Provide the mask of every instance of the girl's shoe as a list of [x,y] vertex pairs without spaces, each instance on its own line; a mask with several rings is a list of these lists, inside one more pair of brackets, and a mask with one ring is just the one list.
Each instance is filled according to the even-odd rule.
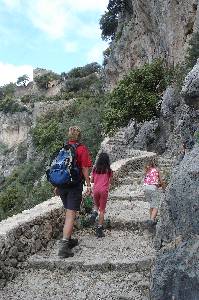
[[100,238],[105,237],[105,235],[103,231],[103,226],[98,226],[96,229],[96,237]]
[[158,223],[156,222],[158,221],[150,219],[148,220],[147,221],[147,225],[150,226],[154,226]]
[[98,215],[97,211],[93,211],[90,218],[90,224],[93,225],[95,224],[96,219]]

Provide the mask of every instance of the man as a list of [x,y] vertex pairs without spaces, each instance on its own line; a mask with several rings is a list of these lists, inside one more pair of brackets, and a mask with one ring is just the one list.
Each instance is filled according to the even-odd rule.
[[60,245],[58,255],[63,258],[71,257],[75,254],[70,250],[78,244],[78,240],[71,238],[77,211],[80,211],[80,206],[82,199],[83,181],[84,179],[88,190],[86,192],[89,196],[91,193],[91,187],[89,175],[89,169],[92,164],[90,157],[89,152],[86,146],[79,143],[81,136],[81,131],[79,127],[75,126],[69,128],[68,139],[68,144],[76,145],[76,162],[78,167],[80,171],[80,182],[73,187],[56,188],[55,193],[60,196],[66,211],[65,216],[65,222],[63,230],[63,238],[60,242]]

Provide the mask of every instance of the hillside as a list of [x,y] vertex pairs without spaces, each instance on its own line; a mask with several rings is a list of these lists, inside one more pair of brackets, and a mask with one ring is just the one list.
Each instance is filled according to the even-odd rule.
[[[88,146],[94,159],[99,148],[102,137],[101,119],[103,110],[103,93],[101,79],[100,80],[101,68],[96,62],[82,67],[76,68],[67,73],[63,73],[59,75],[47,70],[41,69],[35,69],[33,81],[24,86],[24,85],[9,84],[0,88],[1,93],[0,106],[0,182],[1,189],[0,196],[0,219],[1,219],[31,207],[49,198],[52,194],[52,188],[45,179],[45,170],[50,161],[52,154],[60,148],[67,139],[67,133],[69,126],[76,124],[81,125],[83,132],[83,140]],[[94,140],[94,136],[98,136],[98,141]]]

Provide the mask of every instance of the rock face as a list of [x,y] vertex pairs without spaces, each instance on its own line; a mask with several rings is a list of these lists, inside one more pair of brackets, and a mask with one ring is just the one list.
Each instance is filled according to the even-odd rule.
[[157,243],[161,249],[158,254],[154,271],[153,276],[152,295],[152,299],[163,300],[171,299],[182,300],[189,299],[191,300],[198,299],[199,293],[199,241],[198,237],[199,231],[199,225],[198,221],[199,217],[199,147],[197,144],[191,152],[187,154],[181,163],[174,172],[161,211],[161,222],[156,239]]
[[110,49],[110,53],[105,69],[107,88],[113,88],[118,80],[130,69],[148,62],[157,57],[164,57],[170,65],[178,63],[184,58],[185,51],[188,42],[192,33],[198,30],[199,26],[198,0],[181,1],[173,0],[172,1],[166,0],[151,1],[151,0],[143,1],[145,0],[131,0],[131,9],[123,13],[121,17],[115,39],[112,43]]
[[[110,153],[112,157],[117,154],[117,158],[121,157],[122,158],[132,149],[150,151],[154,151],[161,154],[165,153],[170,156],[178,156],[178,155],[183,143],[190,149],[193,147],[194,141],[193,137],[195,132],[199,127],[199,110],[194,109],[197,105],[198,101],[197,94],[197,86],[194,85],[195,89],[194,92],[196,96],[192,97],[193,86],[191,85],[192,77],[197,78],[198,69],[197,64],[187,77],[181,93],[180,95],[179,89],[173,86],[169,86],[164,93],[162,99],[160,115],[159,117],[143,123],[135,125],[135,122],[130,122],[128,126],[122,129],[113,137],[104,141],[102,149]],[[194,106],[189,106],[185,103],[190,103],[189,98],[191,98],[192,104],[194,100]]]
[[[199,145],[197,139],[195,139],[195,145],[193,149],[187,153],[182,161],[174,170],[171,178],[171,182],[169,186],[164,200],[162,204],[160,224],[157,232],[156,241],[156,245],[159,250],[156,261],[155,267],[153,273],[153,280],[151,290],[151,296],[153,300],[165,300],[169,299],[184,300],[189,299],[194,300],[199,298],[199,222],[199,166]],[[183,95],[186,103],[198,109],[198,62],[186,78],[182,90]],[[188,115],[187,109],[187,121],[194,113],[193,108]],[[198,125],[198,118],[193,119],[192,124]],[[185,122],[183,128],[186,135],[188,128]],[[197,115],[197,109],[194,114]]]
[[27,139],[27,137],[31,124],[31,116],[29,113],[25,112],[21,112],[13,114],[8,114],[0,113],[0,143],[5,145],[9,148],[11,148],[14,146],[16,146]]
[[182,93],[184,96],[186,104],[193,107],[196,109],[199,109],[199,58],[197,62],[197,63],[185,79],[185,81],[182,89]]

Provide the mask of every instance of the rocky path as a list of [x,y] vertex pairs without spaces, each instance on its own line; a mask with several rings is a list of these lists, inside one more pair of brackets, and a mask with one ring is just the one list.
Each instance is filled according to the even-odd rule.
[[[2,292],[0,299],[19,299],[56,300],[65,299],[74,300],[93,299],[91,300],[104,299],[110,300],[118,299],[145,300],[149,299],[150,270],[152,265],[155,253],[153,247],[153,232],[147,228],[146,221],[148,217],[148,205],[145,201],[142,189],[143,170],[136,170],[129,173],[119,181],[119,186],[110,193],[110,197],[107,209],[107,216],[111,222],[111,228],[106,228],[106,237],[101,239],[96,238],[92,229],[84,230],[78,233],[79,237],[79,246],[74,249],[75,254],[73,258],[61,259],[57,256],[58,246],[56,242],[52,247],[29,258],[26,266],[12,282],[9,282]],[[169,161],[162,160],[162,168],[167,170],[170,166]]]

